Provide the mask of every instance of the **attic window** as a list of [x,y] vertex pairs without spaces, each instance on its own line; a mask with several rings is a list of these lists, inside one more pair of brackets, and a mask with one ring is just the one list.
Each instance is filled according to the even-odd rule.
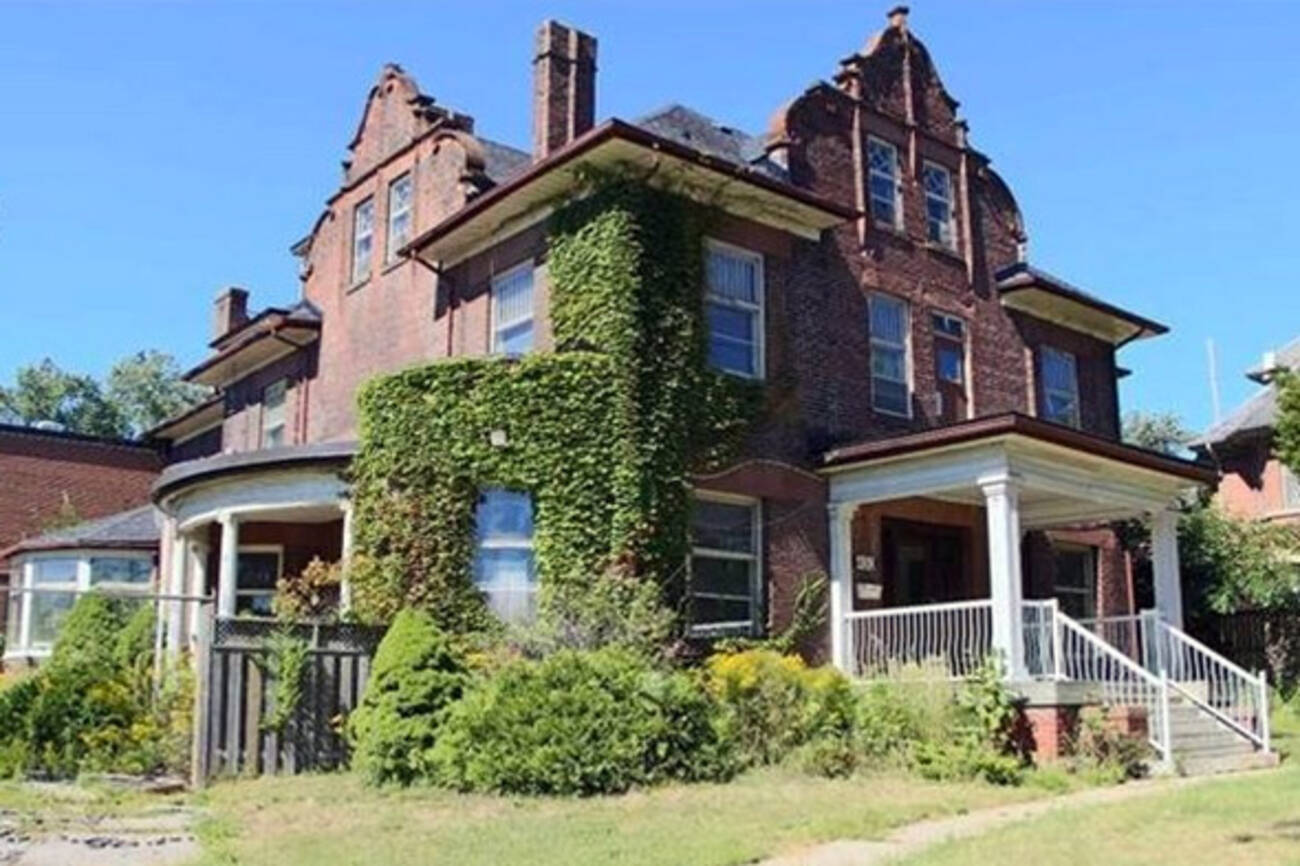
[[385,263],[390,264],[397,260],[397,252],[410,240],[412,221],[412,178],[409,172],[394,180],[389,186],[386,250]]
[[926,162],[923,167],[922,176],[926,207],[928,240],[951,250],[957,249],[953,222],[953,197],[951,175],[947,169],[934,163]]
[[352,270],[351,281],[354,286],[364,281],[370,276],[374,240],[374,198],[367,198],[355,207],[353,218]]
[[868,140],[869,186],[870,207],[873,219],[878,223],[896,229],[901,228],[901,218],[899,172],[899,164],[897,150],[892,144],[870,136]]

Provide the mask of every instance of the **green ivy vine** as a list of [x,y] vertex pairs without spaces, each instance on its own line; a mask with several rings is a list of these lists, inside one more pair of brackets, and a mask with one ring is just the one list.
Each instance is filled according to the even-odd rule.
[[548,262],[555,351],[514,360],[495,358],[450,359],[370,381],[359,395],[361,446],[352,467],[356,554],[349,570],[355,612],[365,621],[387,621],[406,605],[426,610],[445,628],[463,632],[484,627],[489,618],[471,579],[474,508],[478,492],[489,485],[528,490],[535,503],[535,547],[543,609],[556,604],[610,570],[655,578],[670,592],[679,592],[687,548],[691,472],[714,468],[734,455],[760,406],[761,386],[716,373],[708,367],[702,288],[703,242],[709,209],[625,175],[597,178],[589,195],[560,207],[550,222]]

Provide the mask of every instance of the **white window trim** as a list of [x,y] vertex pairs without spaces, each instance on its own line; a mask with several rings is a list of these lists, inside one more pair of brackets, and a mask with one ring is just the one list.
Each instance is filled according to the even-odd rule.
[[[957,251],[957,243],[955,195],[952,171],[942,164],[929,160],[923,160],[921,187],[926,203],[932,198],[943,201],[947,206],[948,213],[947,226],[947,241],[933,241],[929,239],[928,225],[930,220],[929,210],[927,206],[925,216],[927,224],[926,233],[926,240],[931,243],[937,243],[943,248],[952,251]],[[926,169],[934,169],[942,172],[947,179],[947,197],[942,199],[927,188],[924,182],[924,176]]]
[[[1081,410],[1077,358],[1073,353],[1044,344],[1039,347],[1038,376],[1041,382],[1044,406],[1039,414],[1047,420],[1062,423],[1058,419],[1046,417],[1050,396],[1066,396],[1072,400],[1073,411],[1067,425],[1078,430],[1081,426]],[[1069,361],[1072,374],[1072,390],[1049,387],[1043,372],[1046,356],[1049,352],[1054,353]]]
[[[287,377],[282,377],[270,383],[262,389],[262,414],[261,437],[260,442],[262,447],[267,447],[268,434],[278,427],[281,429],[281,442],[279,447],[289,444],[287,440],[289,405],[289,383]],[[283,388],[280,407],[281,416],[278,424],[273,426],[270,422],[271,420],[266,398],[269,392],[278,385]]]
[[[408,170],[389,182],[387,186],[384,265],[391,265],[398,261],[396,254],[400,246],[393,243],[393,230],[395,217],[401,213],[405,213],[408,218],[408,234],[406,239],[403,243],[409,242],[414,235],[414,198],[415,188],[413,171]],[[410,191],[404,211],[394,211],[393,206],[393,192],[396,185],[404,180],[410,182]]]
[[[42,585],[43,590],[74,593],[78,597],[94,589],[111,591],[115,594],[134,594],[147,595],[154,592],[158,577],[153,554],[149,552],[106,548],[81,548],[77,549],[34,552],[16,557],[10,580],[18,580],[18,588],[29,591],[10,596],[10,606],[17,601],[22,604],[18,635],[6,635],[4,658],[37,658],[49,656],[53,644],[31,644],[32,610],[31,600],[34,596],[36,562],[43,560],[77,560],[75,575],[73,581]],[[139,560],[150,564],[151,578],[147,584],[102,583],[92,586],[90,563],[91,558],[114,558]]]
[[[364,198],[355,205],[352,211],[351,228],[352,242],[350,248],[350,282],[352,286],[360,285],[369,279],[374,266],[375,238],[375,198],[373,194]],[[358,257],[359,241],[362,236],[358,232],[358,225],[360,212],[368,204],[371,212],[369,233],[370,241],[370,246],[364,274],[358,267]]]
[[[762,542],[763,509],[761,499],[737,495],[695,489],[692,496],[695,500],[750,507],[752,515],[751,532],[754,553],[748,554],[691,545],[688,561],[688,574],[696,556],[752,562],[751,593],[747,600],[751,609],[750,621],[732,621],[702,624],[690,623],[687,630],[689,637],[714,637],[732,635],[758,635],[762,632],[764,564]],[[740,600],[740,596],[709,593],[698,594],[692,591],[688,596]]]
[[876,391],[874,383],[876,377],[870,356],[868,360],[868,369],[871,391],[870,398],[872,410],[880,414],[895,417],[911,419],[913,415],[914,378],[912,340],[912,307],[908,301],[895,295],[882,292],[871,292],[868,296],[868,314],[869,352],[875,352],[877,344],[885,348],[898,349],[898,345],[877,337],[872,328],[872,314],[871,305],[875,303],[877,298],[882,298],[902,304],[904,313],[904,340],[902,345],[905,359],[905,379],[902,383],[907,389],[906,411],[902,413],[876,406]]
[[894,187],[893,204],[894,218],[892,222],[882,221],[875,216],[872,204],[875,197],[872,191],[871,180],[876,175],[885,176],[872,166],[868,155],[867,189],[868,211],[877,225],[882,225],[897,230],[901,230],[903,224],[901,164],[899,160],[898,149],[893,143],[873,135],[868,135],[868,149],[873,143],[889,150],[893,157],[894,171],[890,179]]
[[757,318],[754,349],[756,354],[753,374],[729,370],[718,370],[727,375],[758,381],[766,379],[766,301],[766,285],[764,256],[759,252],[712,238],[705,238],[706,255],[708,250],[715,250],[730,255],[751,260],[755,265],[757,288],[756,295],[757,303],[753,304],[716,296],[711,292],[707,282],[707,262],[706,265],[704,295],[706,303],[716,303],[746,312],[757,313]]
[[1063,543],[1054,543],[1052,546],[1054,555],[1065,552],[1083,554],[1087,556],[1086,586],[1081,588],[1057,583],[1055,574],[1051,593],[1056,597],[1063,595],[1079,596],[1085,599],[1085,612],[1091,608],[1091,612],[1087,618],[1095,617],[1097,613],[1098,559],[1098,551],[1094,546]]
[[[491,280],[489,294],[488,324],[490,331],[490,351],[492,355],[503,356],[507,353],[501,348],[500,339],[501,332],[525,323],[531,323],[533,330],[532,336],[533,346],[529,351],[534,351],[536,344],[536,307],[537,267],[532,259],[528,259],[494,275]],[[498,322],[496,318],[498,303],[497,296],[499,284],[524,271],[531,272],[532,285],[530,290],[531,302],[528,314],[506,322]]]
[[[540,576],[537,570],[536,531],[536,500],[531,492],[509,488],[493,486],[480,491],[479,496],[484,496],[490,490],[508,493],[522,493],[528,496],[533,520],[533,532],[528,538],[506,535],[483,537],[475,527],[475,556],[479,550],[527,550],[532,556],[532,571],[529,589],[533,596],[533,603],[536,603],[540,587]],[[481,588],[477,582],[477,575],[474,575],[476,590],[486,598],[490,594],[488,590]]]
[[[240,544],[237,549],[237,554],[250,553],[277,553],[277,578],[283,577],[284,563],[284,549],[282,544]],[[238,569],[236,565],[235,583],[236,611],[238,611],[238,597],[245,597],[274,596],[276,590],[247,590],[239,588],[238,579]],[[246,612],[236,616],[257,616]]]

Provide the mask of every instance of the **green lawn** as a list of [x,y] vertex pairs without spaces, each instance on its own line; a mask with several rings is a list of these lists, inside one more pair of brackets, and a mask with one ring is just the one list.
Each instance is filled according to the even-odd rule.
[[1254,866],[1300,864],[1300,738],[1300,717],[1284,708],[1274,715],[1274,741],[1280,752],[1292,755],[1282,769],[1213,780],[1192,787],[1118,804],[1059,812],[971,839],[943,845],[904,862],[909,866],[951,866],[1000,862],[1067,863],[1073,866],[1127,866],[1131,864],[1172,863],[1188,866],[1244,863]]
[[892,827],[920,819],[1046,796],[1041,787],[999,788],[982,784],[941,784],[896,777],[870,777],[833,781],[773,771],[751,774],[730,785],[673,786],[621,796],[584,799],[537,799],[460,796],[427,789],[378,792],[365,788],[353,776],[331,775],[219,783],[200,799],[212,816],[199,827],[207,864],[272,864],[276,866],[342,866],[346,864],[472,864],[554,866],[592,863],[661,866],[740,864],[817,841],[880,836]]

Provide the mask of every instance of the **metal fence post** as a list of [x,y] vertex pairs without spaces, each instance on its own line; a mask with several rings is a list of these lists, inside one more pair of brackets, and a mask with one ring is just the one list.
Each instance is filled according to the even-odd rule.
[[1161,718],[1160,722],[1162,743],[1166,763],[1171,767],[1173,766],[1173,753],[1172,730],[1169,682],[1167,671],[1162,667],[1160,671],[1160,687],[1161,695],[1160,702]]
[[1060,615],[1059,598],[1050,599],[1052,651],[1054,662],[1053,671],[1055,679],[1059,681],[1064,680],[1063,639],[1063,630]]
[[1260,669],[1258,673],[1260,694],[1259,709],[1259,728],[1261,735],[1263,751],[1269,753],[1271,745],[1271,721],[1269,715],[1269,695],[1268,674],[1266,669]]

